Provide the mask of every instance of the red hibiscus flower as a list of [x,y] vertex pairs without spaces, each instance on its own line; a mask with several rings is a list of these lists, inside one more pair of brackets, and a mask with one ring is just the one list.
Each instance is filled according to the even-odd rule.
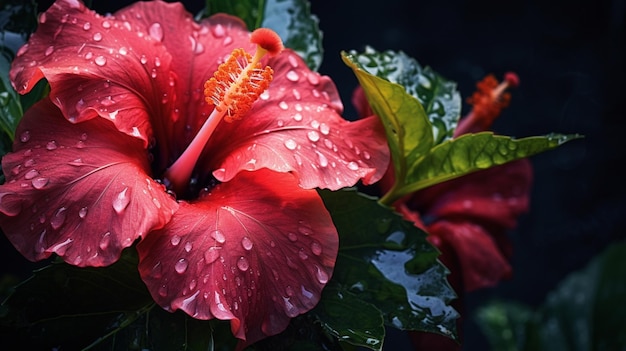
[[18,128],[12,152],[1,160],[7,182],[0,187],[0,226],[14,246],[29,260],[43,260],[54,253],[76,266],[104,266],[117,261],[123,249],[138,241],[139,271],[156,303],[171,311],[179,309],[198,319],[230,319],[233,335],[250,343],[285,330],[290,318],[310,310],[319,301],[321,291],[333,273],[339,240],[331,218],[314,188],[340,189],[362,180],[368,185],[383,176],[389,157],[384,134],[374,118],[351,123],[341,119],[342,105],[332,80],[309,70],[301,57],[283,46],[272,30],[249,32],[239,19],[221,14],[196,23],[179,3],[139,2],[110,16],[99,16],[77,0],[60,0],[39,17],[39,28],[18,52],[9,76],[18,92],[27,93],[37,81],[46,78],[51,88],[49,97],[28,110]]
[[[511,254],[511,245],[505,231],[514,227],[519,216],[528,210],[532,173],[530,162],[524,159],[473,173],[429,187],[401,199],[394,204],[396,210],[429,234],[428,238],[441,252],[440,260],[451,270],[449,281],[460,297],[453,305],[463,314],[462,296],[465,292],[495,286],[500,280],[510,277],[512,271],[508,260]],[[510,97],[505,89],[519,85],[519,78],[513,73],[507,73],[502,84],[490,75],[477,84],[477,90],[467,101],[474,106],[472,111],[461,120],[455,132],[455,136],[487,130],[504,107],[508,105]],[[460,345],[446,337],[425,333],[410,333],[416,349],[459,350]],[[362,115],[372,114],[363,93],[357,90],[352,100]],[[388,190],[394,182],[391,167],[380,183],[382,192]]]

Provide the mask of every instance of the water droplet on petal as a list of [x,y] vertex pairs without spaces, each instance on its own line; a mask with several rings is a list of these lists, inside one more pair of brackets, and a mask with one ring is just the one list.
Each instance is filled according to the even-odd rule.
[[64,207],[60,207],[54,214],[50,220],[50,224],[52,228],[56,230],[60,228],[63,224],[66,218],[66,210],[68,210]]
[[310,72],[307,76],[307,78],[310,84],[315,85],[319,84],[319,74],[318,74],[315,72]]
[[151,37],[158,41],[162,41],[164,35],[162,26],[158,22],[154,22],[149,28],[149,33]]
[[321,284],[324,284],[328,282],[329,277],[327,273],[318,266],[315,266],[316,270],[316,277]]
[[111,28],[111,24],[108,20],[104,20],[102,23],[102,27],[106,29],[110,29]]
[[251,250],[253,246],[253,242],[251,241],[249,237],[243,237],[241,242],[242,246],[245,250]]
[[26,180],[30,180],[38,176],[39,174],[40,173],[36,170],[34,169],[30,169],[24,176],[24,177]]
[[129,204],[130,200],[130,198],[127,194],[128,188],[127,186],[124,190],[119,193],[118,194],[113,201],[113,207],[117,214],[122,214],[126,208]]
[[45,56],[47,56],[51,55],[54,51],[54,47],[52,46],[48,46],[44,53]]
[[148,60],[146,56],[144,55],[142,55],[140,59],[141,64],[145,64],[144,65],[146,64]]
[[279,106],[282,110],[286,110],[288,109],[288,105],[285,101],[281,101],[279,104]]
[[355,171],[359,169],[359,167],[357,163],[353,161],[352,161],[347,164],[348,169],[353,170]]
[[321,123],[320,128],[320,132],[325,135],[328,135],[330,131],[330,127],[326,124],[325,123]]
[[49,181],[49,179],[45,177],[37,177],[39,178],[35,178],[32,180],[32,184],[35,189],[41,189],[47,185]]
[[173,246],[177,246],[180,242],[181,241],[181,237],[177,235],[174,235],[170,240],[170,241]]
[[293,242],[297,241],[298,239],[297,235],[295,233],[291,232],[289,232],[288,235],[289,240]]
[[320,243],[316,241],[313,241],[311,245],[311,250],[314,255],[319,256],[322,252],[322,247]]
[[93,36],[93,40],[97,42],[101,41],[103,37],[101,33],[99,32],[95,32]]
[[298,113],[297,113],[293,115],[293,119],[298,122],[302,121],[303,119],[303,118],[302,114]]
[[213,35],[216,37],[223,37],[225,34],[225,30],[223,26],[224,25],[218,24],[212,27],[211,27]]
[[78,214],[80,218],[85,218],[88,212],[88,208],[87,207],[83,207],[79,210]]
[[87,31],[91,29],[91,23],[89,22],[85,22],[83,26],[83,28],[86,32]]
[[305,260],[308,259],[308,254],[307,254],[303,251],[305,250],[301,248],[298,254],[301,260]]
[[29,131],[25,131],[21,134],[20,135],[20,141],[24,143],[30,140],[30,133]]
[[166,297],[168,292],[167,286],[162,284],[158,291],[159,295],[163,297]]
[[189,253],[192,250],[193,246],[192,242],[186,242],[185,247],[184,246],[185,251]]
[[58,148],[58,144],[57,146],[56,141],[53,140],[53,141],[48,142],[46,146],[46,149],[51,151],[56,149]]
[[299,76],[295,71],[291,70],[287,73],[286,78],[289,80],[293,82],[297,82],[299,80]]
[[297,148],[297,144],[295,140],[291,139],[289,139],[284,142],[285,147],[290,150],[295,150]]
[[325,155],[320,152],[316,150],[315,152],[317,153],[318,157],[318,161],[320,166],[323,167],[327,167],[328,165],[328,160]]
[[313,142],[317,142],[320,138],[320,136],[318,132],[314,130],[312,130],[307,133],[307,135],[308,139]]
[[103,56],[97,56],[94,61],[97,64],[95,65],[101,66],[101,67],[105,65],[107,61],[105,57]]
[[222,244],[224,243],[226,238],[221,230],[215,230],[209,235],[213,238],[219,243]]
[[244,257],[243,256],[239,258],[237,262],[237,267],[242,271],[247,271],[249,268],[249,264],[248,260]]
[[102,237],[99,243],[99,246],[101,250],[105,250],[109,247],[111,240],[111,234],[110,232],[106,232]]
[[129,50],[125,47],[120,47],[118,51],[121,55],[127,55],[128,51]]
[[39,22],[40,24],[44,24],[47,20],[46,13],[44,12],[40,14],[39,18]]
[[213,246],[212,245],[204,254],[204,258],[206,263],[209,264],[214,262],[220,257],[221,247]]
[[188,264],[187,260],[183,258],[182,258],[178,260],[175,265],[175,269],[177,273],[182,274],[187,270]]

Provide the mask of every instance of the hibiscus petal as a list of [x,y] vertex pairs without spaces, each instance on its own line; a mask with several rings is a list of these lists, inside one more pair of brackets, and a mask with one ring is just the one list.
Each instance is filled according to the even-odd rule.
[[137,247],[140,257],[139,270],[155,301],[168,310],[181,309],[195,318],[231,320],[233,335],[250,343],[285,330],[290,318],[312,309],[319,300],[321,291],[332,274],[338,248],[338,236],[330,216],[316,191],[300,189],[292,175],[260,170],[256,172],[243,172],[229,182],[220,184],[194,204],[182,203],[171,222],[162,229],[147,236]]
[[[513,270],[496,243],[484,227],[468,222],[457,222],[442,220],[432,224],[428,229],[430,236],[441,239],[441,244],[450,246],[457,260],[448,257],[447,261],[458,262],[458,267],[450,267],[453,271],[461,273],[465,291],[472,291],[495,286],[500,280],[510,278]],[[429,239],[436,243],[437,239]]]
[[267,168],[280,172],[294,172],[298,177],[303,188],[326,188],[334,190],[353,185],[362,178],[365,184],[372,184],[382,177],[389,161],[389,152],[381,123],[374,117],[352,122],[344,120],[340,115],[343,108],[334,84],[329,78],[310,71],[302,59],[292,51],[286,50],[268,63],[274,70],[274,79],[269,88],[254,105],[243,121],[221,124],[216,132],[216,136],[209,146],[211,156],[221,161],[213,175],[222,182],[232,179],[239,171]]
[[64,119],[57,107],[46,99],[27,111],[17,130],[12,153],[7,154],[1,162],[6,174],[6,183],[0,186],[0,226],[18,251],[30,260],[42,260],[55,253],[62,257],[66,262],[79,266],[102,266],[110,264],[118,259],[122,249],[131,245],[134,240],[153,229],[161,227],[169,220],[177,204],[148,174],[148,155],[140,140],[119,133],[111,123],[99,118],[74,125]]
[[433,219],[442,218],[459,218],[481,224],[497,232],[514,227],[519,216],[528,210],[530,190],[532,183],[532,168],[529,160],[523,159],[467,175],[429,188],[415,194],[410,201],[411,207],[421,212],[423,216]]

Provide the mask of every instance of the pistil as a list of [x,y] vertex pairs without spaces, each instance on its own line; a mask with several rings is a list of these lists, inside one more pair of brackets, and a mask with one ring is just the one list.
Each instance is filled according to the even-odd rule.
[[268,87],[273,77],[273,71],[270,66],[262,67],[260,61],[265,55],[274,56],[281,52],[283,47],[280,37],[272,30],[265,28],[260,28],[251,33],[250,41],[257,46],[255,56],[251,55],[241,48],[234,50],[226,62],[220,65],[213,77],[206,81],[204,85],[204,95],[207,102],[215,105],[215,107],[197,134],[183,153],[165,172],[164,179],[169,188],[180,194],[184,194],[195,166],[207,142],[219,124],[223,120],[229,123],[243,118],[251,108],[253,104]]

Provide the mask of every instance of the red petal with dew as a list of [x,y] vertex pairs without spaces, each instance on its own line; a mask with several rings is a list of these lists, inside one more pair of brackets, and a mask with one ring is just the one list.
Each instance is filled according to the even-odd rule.
[[154,132],[164,159],[178,155],[195,133],[212,108],[204,102],[202,94],[203,82],[211,76],[223,59],[236,47],[255,48],[249,42],[249,34],[242,22],[236,18],[222,15],[198,24],[180,3],[155,2],[138,2],[111,15],[102,16],[88,9],[78,0],[58,0],[40,17],[38,30],[19,51],[10,73],[13,84],[20,93],[27,93],[37,81],[45,77],[52,87],[51,98],[63,111],[66,118],[77,122],[100,116],[113,121],[119,130],[143,140],[146,146]]
[[321,291],[332,274],[338,249],[338,236],[330,216],[316,191],[301,189],[292,175],[264,170],[253,172],[243,172],[229,182],[218,185],[198,201],[190,204],[183,202],[169,224],[162,229],[147,236],[137,247],[140,257],[139,270],[155,301],[168,310],[181,309],[195,318],[231,320],[232,334],[250,344],[267,336],[278,334],[286,328],[290,319],[313,308],[319,300]]
[[529,159],[523,159],[467,175],[423,190],[414,194],[408,202],[410,207],[420,212],[423,218],[438,219],[461,219],[480,224],[496,233],[501,232],[505,229],[514,227],[519,216],[528,210],[530,191],[532,183],[532,168]]
[[57,107],[46,99],[29,109],[18,127],[12,153],[7,154],[1,162],[6,174],[6,183],[0,186],[0,226],[13,245],[29,260],[42,260],[55,253],[62,257],[66,262],[79,266],[104,266],[115,262],[119,257],[122,249],[129,246],[139,237],[156,228],[162,227],[171,217],[177,205],[164,191],[162,186],[152,180],[148,174],[148,155],[140,140],[119,133],[110,122],[99,119],[73,124],[64,119]]
[[377,118],[373,117],[353,122],[345,121],[340,114],[343,108],[334,83],[327,77],[311,71],[300,57],[289,49],[268,62],[274,70],[274,79],[268,89],[254,105],[241,122],[223,123],[218,127],[215,137],[210,141],[208,157],[222,162],[209,165],[218,170],[213,173],[218,180],[227,181],[235,176],[239,171],[266,168],[279,172],[291,172],[296,174],[303,188],[326,188],[334,190],[353,185],[361,179],[367,184],[374,183],[382,177],[389,161],[389,153],[383,128]]
[[451,262],[458,262],[458,267],[450,267],[451,271],[461,272],[464,291],[470,291],[495,286],[500,280],[509,278],[512,273],[512,269],[498,244],[484,227],[470,222],[457,222],[445,220],[440,220],[428,226],[429,240],[435,243],[441,240],[440,245],[448,245],[453,249],[445,252],[455,255],[456,260],[449,257],[445,260]]

